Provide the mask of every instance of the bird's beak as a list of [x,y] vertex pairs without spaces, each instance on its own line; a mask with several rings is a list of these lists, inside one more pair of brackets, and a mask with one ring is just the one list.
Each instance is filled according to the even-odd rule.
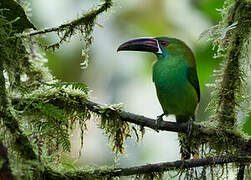
[[159,54],[162,54],[162,51],[157,40],[154,38],[148,38],[144,37],[146,38],[138,38],[130,40],[120,45],[117,51],[142,51],[151,52]]

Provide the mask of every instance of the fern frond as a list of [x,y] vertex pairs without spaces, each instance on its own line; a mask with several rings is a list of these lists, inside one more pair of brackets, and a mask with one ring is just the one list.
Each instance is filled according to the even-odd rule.
[[68,115],[61,109],[51,104],[44,104],[40,103],[32,106],[39,110],[42,116],[46,116],[46,118],[44,122],[40,122],[36,124],[41,128],[39,128],[46,138],[46,136],[56,137],[56,140],[57,138],[59,144],[63,149],[65,151],[71,152],[70,151],[71,146],[70,141],[68,129]]
[[66,116],[64,111],[60,109],[56,106],[51,104],[44,104],[40,103],[35,105],[36,107],[37,108],[45,115],[51,119],[53,119],[57,120],[61,123],[67,124],[67,116]]

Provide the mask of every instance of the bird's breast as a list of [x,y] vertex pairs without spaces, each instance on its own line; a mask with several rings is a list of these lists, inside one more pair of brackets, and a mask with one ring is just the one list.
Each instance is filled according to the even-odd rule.
[[161,87],[164,88],[169,88],[179,86],[184,84],[187,79],[187,74],[186,76],[187,68],[187,67],[185,63],[178,63],[174,61],[171,61],[168,60],[164,61],[156,62],[153,67],[153,80],[156,85]]
[[180,63],[180,64],[169,62],[162,63],[156,64],[153,66],[153,80],[155,84],[158,98],[162,107],[163,111],[166,113],[178,115],[185,115],[189,114],[193,115],[197,105],[198,100],[197,95],[195,90],[189,81],[187,77],[187,65]]

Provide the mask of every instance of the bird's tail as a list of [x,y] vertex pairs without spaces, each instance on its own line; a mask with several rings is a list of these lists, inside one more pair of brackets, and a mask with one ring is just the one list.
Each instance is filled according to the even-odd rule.
[[[178,133],[178,135],[180,143],[180,147],[181,159],[183,160],[190,159],[190,158],[192,154],[195,158],[197,155],[196,148],[191,149],[191,145],[194,143],[192,143],[190,137],[189,139],[189,135],[181,133]],[[191,117],[192,121],[194,118],[195,117],[180,116],[176,116],[176,121],[179,123],[183,123],[188,122]]]

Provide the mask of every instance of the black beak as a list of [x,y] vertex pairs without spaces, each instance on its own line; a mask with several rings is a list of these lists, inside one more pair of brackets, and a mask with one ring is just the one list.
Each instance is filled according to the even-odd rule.
[[161,49],[160,48],[157,40],[153,38],[138,38],[127,41],[118,47],[117,51],[143,51],[157,53],[162,53]]

